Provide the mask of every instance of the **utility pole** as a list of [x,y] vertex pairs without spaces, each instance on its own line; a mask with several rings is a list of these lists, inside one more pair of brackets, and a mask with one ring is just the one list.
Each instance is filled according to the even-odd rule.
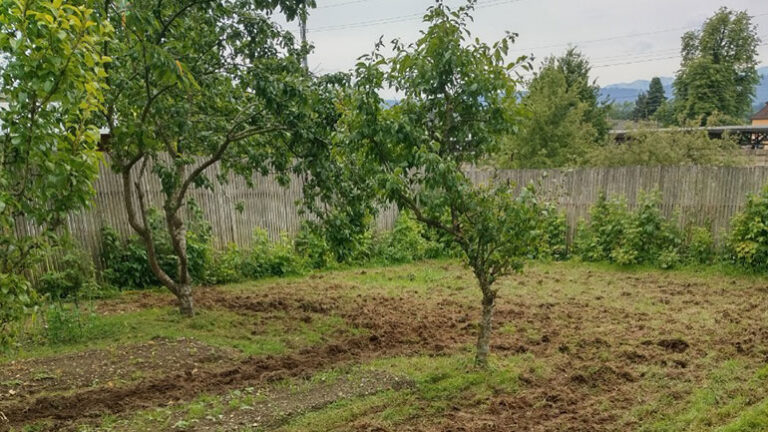
[[[306,6],[304,6],[302,11],[300,14],[299,27],[300,25],[300,37],[302,44],[302,48],[306,50],[307,44],[307,15]],[[308,53],[304,52],[302,58],[302,64],[305,70],[309,70],[308,65],[308,61],[307,54]]]

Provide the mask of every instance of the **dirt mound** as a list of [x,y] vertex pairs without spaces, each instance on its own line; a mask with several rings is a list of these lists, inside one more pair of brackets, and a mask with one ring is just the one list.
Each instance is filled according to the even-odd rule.
[[595,367],[591,367],[584,371],[575,373],[570,376],[570,380],[577,385],[582,385],[595,388],[614,386],[617,382],[625,381],[630,382],[635,381],[635,377],[630,373],[624,370],[618,370],[608,365],[600,365]]
[[216,288],[203,288],[195,291],[195,301],[198,306],[204,308],[213,308],[218,307],[240,312],[252,313],[275,312],[295,312],[318,313],[328,313],[338,308],[338,302],[332,299],[308,299],[297,294],[287,293],[269,294],[261,296],[250,294],[231,294]]
[[670,351],[677,353],[682,353],[689,349],[689,344],[685,340],[678,338],[673,339],[663,339],[658,341],[657,344],[658,346]]

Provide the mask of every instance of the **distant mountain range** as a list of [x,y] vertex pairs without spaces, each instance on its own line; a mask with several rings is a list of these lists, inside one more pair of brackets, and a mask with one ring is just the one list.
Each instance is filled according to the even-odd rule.
[[[634,102],[640,93],[648,90],[650,80],[639,80],[629,83],[620,83],[608,85],[601,88],[601,95],[605,98],[619,103],[628,102]],[[768,100],[768,66],[757,69],[761,77],[761,81],[756,90],[756,95],[754,102],[754,107],[762,107]],[[661,81],[664,86],[667,97],[671,97],[673,93],[672,85],[674,81],[673,77],[660,77]]]

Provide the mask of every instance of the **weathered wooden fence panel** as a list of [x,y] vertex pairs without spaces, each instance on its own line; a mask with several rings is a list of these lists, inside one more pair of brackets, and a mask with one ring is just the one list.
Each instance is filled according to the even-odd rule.
[[556,202],[566,213],[569,226],[572,232],[580,219],[588,219],[589,210],[602,191],[609,196],[624,196],[630,208],[635,206],[641,193],[657,190],[662,194],[662,209],[665,216],[676,217],[682,224],[693,224],[709,227],[718,237],[728,232],[731,218],[745,205],[747,194],[759,192],[768,182],[768,167],[714,167],[692,166],[591,168],[568,170],[510,170],[497,172],[473,170],[472,177],[475,182],[488,182],[494,177],[511,181],[520,186],[533,182],[544,195]]
[[[734,214],[743,207],[748,193],[758,192],[768,181],[768,167],[716,167],[675,166],[671,167],[638,167],[594,168],[567,170],[507,170],[495,172],[481,169],[469,169],[468,174],[477,183],[503,180],[513,182],[519,186],[534,182],[540,192],[555,201],[565,212],[572,231],[579,219],[587,218],[589,209],[602,191],[610,195],[624,195],[630,206],[635,206],[640,192],[659,189],[663,198],[663,212],[669,216],[675,215],[684,223],[693,223],[709,227],[718,235],[725,233]],[[243,247],[250,245],[253,230],[258,227],[266,229],[272,238],[277,238],[281,232],[294,233],[299,229],[302,218],[295,203],[301,198],[301,179],[295,176],[288,187],[281,187],[272,176],[254,177],[254,188],[248,188],[242,179],[232,177],[226,185],[215,184],[213,190],[194,190],[191,194],[212,226],[215,245],[221,247],[229,243],[235,243]],[[70,216],[67,221],[67,227],[75,239],[96,258],[100,254],[100,229],[109,225],[125,235],[132,234],[123,206],[121,178],[104,166],[101,175],[95,184],[96,194],[92,208]],[[149,202],[157,207],[161,201],[160,185],[153,175],[147,175],[145,181]],[[388,229],[392,227],[397,214],[396,209],[390,208],[380,213],[377,223],[378,229]],[[31,226],[19,226],[19,234],[32,233],[36,230]],[[215,165],[208,174],[213,179],[219,172]],[[242,203],[243,211],[235,210],[238,203]]]

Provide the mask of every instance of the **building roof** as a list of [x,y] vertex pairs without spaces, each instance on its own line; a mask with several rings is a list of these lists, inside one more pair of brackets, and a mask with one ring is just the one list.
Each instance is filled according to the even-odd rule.
[[766,103],[767,104],[750,119],[754,120],[768,120],[768,103]]

